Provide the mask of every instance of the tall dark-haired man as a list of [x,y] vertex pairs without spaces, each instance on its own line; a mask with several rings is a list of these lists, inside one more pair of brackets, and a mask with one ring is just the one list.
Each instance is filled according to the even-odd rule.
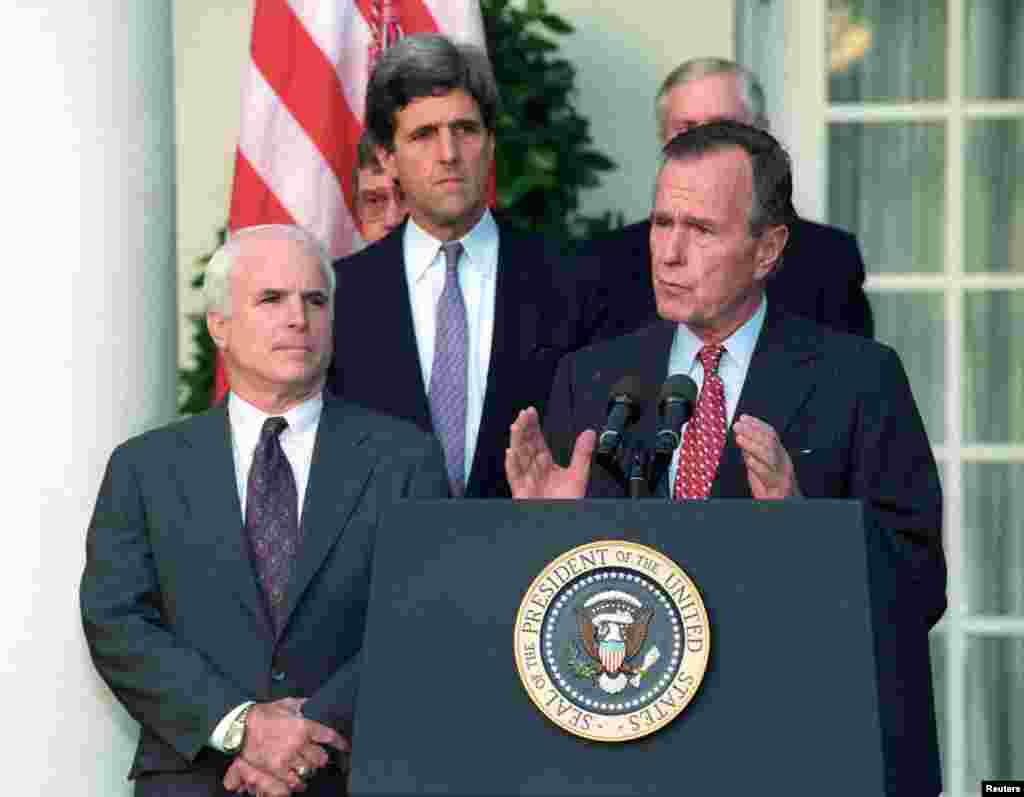
[[437,436],[444,450],[452,495],[469,497],[509,497],[503,464],[509,426],[519,410],[533,404],[542,411],[559,358],[593,339],[603,308],[599,285],[538,238],[521,236],[496,222],[487,206],[495,143],[498,93],[486,55],[480,49],[457,45],[440,35],[407,36],[382,56],[369,80],[366,104],[366,124],[377,142],[377,154],[387,173],[402,186],[409,214],[407,222],[373,246],[334,265],[346,288],[336,299],[335,328],[336,353],[329,382],[338,395],[381,412],[408,419]]
[[[941,540],[942,500],[936,465],[900,359],[889,347],[788,314],[764,288],[785,246],[793,215],[789,159],[775,140],[764,131],[730,121],[699,126],[672,139],[665,147],[651,217],[652,280],[660,320],[636,332],[582,350],[562,360],[549,403],[544,438],[535,411],[523,411],[512,426],[507,470],[515,497],[623,497],[627,489],[603,464],[591,463],[597,429],[605,422],[609,391],[624,373],[655,386],[672,374],[688,374],[701,386],[694,413],[656,493],[665,499],[745,498],[750,499],[845,498],[863,501],[867,532],[885,560],[871,569],[880,705],[889,794],[937,794],[941,789],[927,634],[945,608],[945,563]],[[628,434],[626,448],[655,438],[655,413],[649,411]],[[807,551],[807,566],[814,566],[814,550]],[[822,529],[821,545],[828,545],[828,529]]]
[[[789,224],[789,235],[783,256],[766,287],[768,298],[792,313],[853,334],[872,337],[874,329],[872,312],[863,288],[865,269],[856,238],[844,230],[794,217]],[[669,74],[658,91],[656,102],[657,134],[662,146],[680,132],[713,121],[732,120],[764,129],[768,128],[763,89],[753,72],[734,62],[718,58],[698,58],[684,62]],[[651,222],[649,218],[583,244],[580,252],[601,262],[607,283],[613,284],[617,300],[606,336],[632,331],[656,319],[655,295],[650,277],[651,245]]]
[[273,797],[345,794],[347,773],[327,751],[348,749],[347,733],[353,717],[374,539],[382,510],[401,497],[443,497],[448,492],[437,443],[411,425],[333,399],[322,391],[332,347],[331,312],[335,283],[330,261],[314,238],[296,226],[270,225],[238,230],[210,260],[204,286],[209,330],[224,358],[232,390],[225,403],[197,416],[149,432],[118,447],[111,457],[90,525],[80,595],[84,629],[97,670],[142,729],[130,776],[140,797],[217,797],[236,791]]

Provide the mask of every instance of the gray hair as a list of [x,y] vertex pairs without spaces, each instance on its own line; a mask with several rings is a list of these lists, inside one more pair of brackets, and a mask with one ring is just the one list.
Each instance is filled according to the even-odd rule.
[[205,270],[203,285],[203,298],[204,312],[217,312],[229,318],[232,314],[230,283],[236,260],[244,241],[258,238],[291,240],[301,244],[308,253],[318,259],[327,287],[329,306],[333,309],[336,279],[331,260],[325,248],[311,233],[299,226],[282,224],[266,224],[247,227],[234,231],[212,256]]
[[373,70],[367,87],[365,113],[366,125],[378,143],[390,151],[394,149],[395,114],[417,98],[443,95],[456,90],[464,90],[476,101],[486,130],[495,131],[498,102],[498,90],[486,52],[479,47],[455,43],[443,36],[435,34],[408,35],[385,51]]
[[705,57],[687,60],[677,67],[666,77],[659,90],[656,99],[656,117],[660,135],[664,130],[666,119],[668,94],[677,87],[702,78],[718,74],[731,74],[736,76],[740,96],[754,126],[764,129],[768,127],[764,90],[754,73],[747,68],[731,60],[714,57]]

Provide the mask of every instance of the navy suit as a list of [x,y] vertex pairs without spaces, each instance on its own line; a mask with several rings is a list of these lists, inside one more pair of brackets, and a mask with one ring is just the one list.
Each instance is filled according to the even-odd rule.
[[[101,488],[87,538],[87,560],[80,591],[84,627],[95,665],[116,696],[143,728],[130,776],[137,779],[136,794],[223,795],[219,782],[231,759],[205,745],[215,726],[231,709],[246,700],[269,701],[289,696],[308,697],[303,714],[347,734],[352,717],[369,586],[372,552],[381,511],[399,498],[446,496],[447,483],[437,443],[410,425],[326,398],[318,428],[301,522],[303,540],[288,588],[287,620],[276,639],[249,555],[238,493],[226,405],[130,440],[113,451]],[[344,772],[330,767],[317,774],[307,795],[344,793]]]
[[[798,482],[805,497],[858,499],[864,503],[869,552],[869,566],[887,780],[889,794],[937,794],[941,788],[927,634],[945,608],[946,567],[941,541],[942,499],[936,464],[898,355],[882,344],[832,330],[786,313],[770,301],[765,322],[756,346],[734,417],[747,413],[770,423],[793,458]],[[549,403],[545,432],[556,458],[566,465],[575,438],[584,428],[600,429],[605,421],[610,388],[624,374],[634,375],[643,383],[658,386],[666,377],[675,324],[661,320],[634,333],[584,349],[561,362]],[[711,498],[752,498],[741,452],[730,433],[711,491]],[[623,497],[626,491],[610,472],[595,462],[587,490],[591,497]],[[633,429],[627,430],[628,446],[640,441],[653,444],[657,414],[650,406]],[[667,475],[659,482],[657,495],[668,498]],[[815,552],[808,549],[805,567],[815,567]],[[822,545],[827,545],[828,529],[822,529]]]
[[[493,337],[482,418],[472,465],[467,482],[466,497],[510,497],[511,493],[503,468],[510,426],[519,411],[533,404],[542,414],[558,361],[564,355],[596,339],[607,312],[602,286],[583,264],[568,260],[538,237],[520,235],[499,223],[499,248]],[[335,354],[328,380],[332,391],[348,400],[388,415],[407,419],[426,431],[433,432],[427,393],[422,376],[403,257],[403,224],[380,241],[356,254],[336,262],[337,282],[334,330]]]
[[[780,305],[793,314],[813,320],[838,330],[868,337],[873,337],[874,328],[871,309],[863,289],[865,269],[855,236],[840,229],[799,219],[792,224],[780,267],[768,281],[767,294],[770,302]],[[646,220],[626,226],[608,235],[587,242],[580,248],[580,254],[599,260],[609,294],[614,297],[612,315],[602,337],[607,338],[634,331],[654,321],[657,317],[651,274],[650,221]]]

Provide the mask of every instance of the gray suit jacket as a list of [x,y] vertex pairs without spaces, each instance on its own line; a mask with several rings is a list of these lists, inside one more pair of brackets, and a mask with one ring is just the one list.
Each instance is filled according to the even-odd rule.
[[432,439],[410,425],[326,397],[313,454],[302,519],[303,541],[289,586],[287,623],[275,639],[249,556],[237,490],[228,417],[224,406],[133,438],[113,451],[87,535],[87,560],[79,594],[85,632],[97,670],[143,730],[130,778],[159,772],[189,773],[205,783],[228,765],[228,758],[204,746],[215,725],[231,708],[246,700],[268,701],[288,696],[308,697],[304,715],[345,732],[353,712],[374,542],[382,510],[401,497],[446,497],[447,485],[440,450]]

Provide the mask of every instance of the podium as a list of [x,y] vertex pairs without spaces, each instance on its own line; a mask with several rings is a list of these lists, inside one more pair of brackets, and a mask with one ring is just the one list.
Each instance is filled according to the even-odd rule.
[[[880,542],[865,530],[861,504],[843,501],[746,502],[734,500],[695,502],[584,500],[580,501],[415,501],[398,504],[382,518],[376,548],[353,741],[351,792],[355,795],[535,795],[824,794],[857,797],[901,793],[928,794],[938,776],[925,629],[901,624]],[[624,540],[650,547],[679,566],[699,589],[711,625],[710,656],[704,678],[685,710],[669,724],[642,738],[617,744],[580,738],[558,727],[533,704],[519,675],[513,643],[517,614],[529,587],[548,564],[575,547],[600,540]]]

